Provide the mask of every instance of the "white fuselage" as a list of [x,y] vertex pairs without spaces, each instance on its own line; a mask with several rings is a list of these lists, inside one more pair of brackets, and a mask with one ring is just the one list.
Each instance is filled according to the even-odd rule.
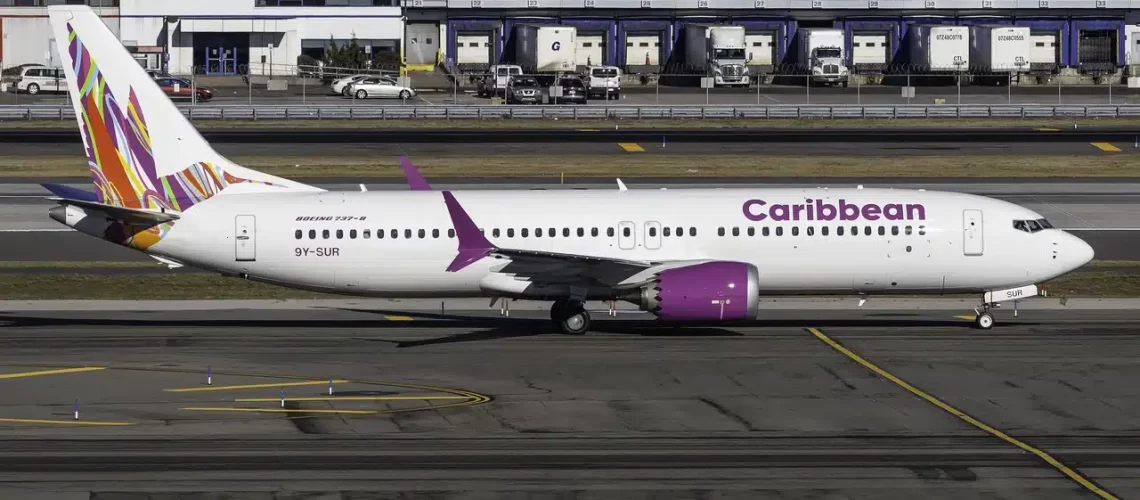
[[[455,196],[490,241],[499,247],[638,261],[721,260],[748,262],[759,268],[761,294],[938,293],[985,291],[1039,283],[1079,267],[1092,258],[1091,248],[1078,238],[1055,228],[1032,233],[1015,229],[1013,220],[1041,220],[1039,213],[1002,201],[965,194],[903,190],[855,189],[682,189],[654,190],[460,191]],[[221,195],[189,209],[162,241],[150,248],[149,253],[199,267],[292,287],[378,297],[459,297],[503,294],[489,292],[486,278],[504,265],[502,260],[487,257],[457,272],[445,271],[457,250],[457,240],[449,235],[452,224],[439,191],[383,191]],[[897,220],[885,220],[876,209],[847,221],[842,214],[814,213],[818,202],[838,206],[840,200],[849,205],[899,205],[891,213]],[[919,203],[923,211],[902,212],[898,210]]]

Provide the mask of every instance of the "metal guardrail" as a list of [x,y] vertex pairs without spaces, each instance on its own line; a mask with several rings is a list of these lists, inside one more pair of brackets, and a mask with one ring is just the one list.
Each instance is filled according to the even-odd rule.
[[[179,106],[183,114],[192,120],[332,120],[355,119],[387,120],[414,119],[559,119],[582,120],[617,119],[635,120],[644,119],[871,119],[974,118],[1064,118],[1095,117],[1099,118],[1140,117],[1140,105],[815,105],[739,106],[728,105],[647,106],[578,106],[568,105],[546,106],[472,105],[398,105],[337,106],[261,105]],[[44,105],[0,106],[0,120],[54,120],[75,119],[72,106]]]

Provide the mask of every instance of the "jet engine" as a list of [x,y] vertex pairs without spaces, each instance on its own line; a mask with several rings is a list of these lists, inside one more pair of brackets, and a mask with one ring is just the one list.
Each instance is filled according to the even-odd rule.
[[755,265],[739,262],[719,261],[666,270],[658,273],[654,281],[640,289],[639,296],[630,301],[639,305],[641,309],[653,313],[663,320],[672,321],[696,321],[749,320],[757,318],[759,305],[759,273]]

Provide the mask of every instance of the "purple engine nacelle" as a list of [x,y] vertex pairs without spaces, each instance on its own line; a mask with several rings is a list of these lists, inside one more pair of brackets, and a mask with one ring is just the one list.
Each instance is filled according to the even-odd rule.
[[754,265],[740,262],[720,261],[666,270],[659,273],[656,282],[641,289],[640,305],[642,309],[653,313],[663,320],[676,321],[752,320],[757,318],[759,306],[759,272]]

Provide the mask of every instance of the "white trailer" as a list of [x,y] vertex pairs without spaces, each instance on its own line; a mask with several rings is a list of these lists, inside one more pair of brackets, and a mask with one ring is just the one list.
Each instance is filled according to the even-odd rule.
[[522,67],[525,73],[532,74],[574,72],[577,70],[577,43],[575,27],[558,25],[548,26],[521,24],[514,27],[514,63]]
[[917,70],[935,73],[945,72],[964,73],[969,70],[970,62],[970,35],[968,27],[947,26],[913,25],[910,29],[909,35],[910,63],[915,65]]
[[971,26],[970,31],[971,47],[970,62],[976,69],[989,73],[1009,73],[1013,74],[1029,72],[1032,58],[1034,44],[1029,27],[1009,26]]

